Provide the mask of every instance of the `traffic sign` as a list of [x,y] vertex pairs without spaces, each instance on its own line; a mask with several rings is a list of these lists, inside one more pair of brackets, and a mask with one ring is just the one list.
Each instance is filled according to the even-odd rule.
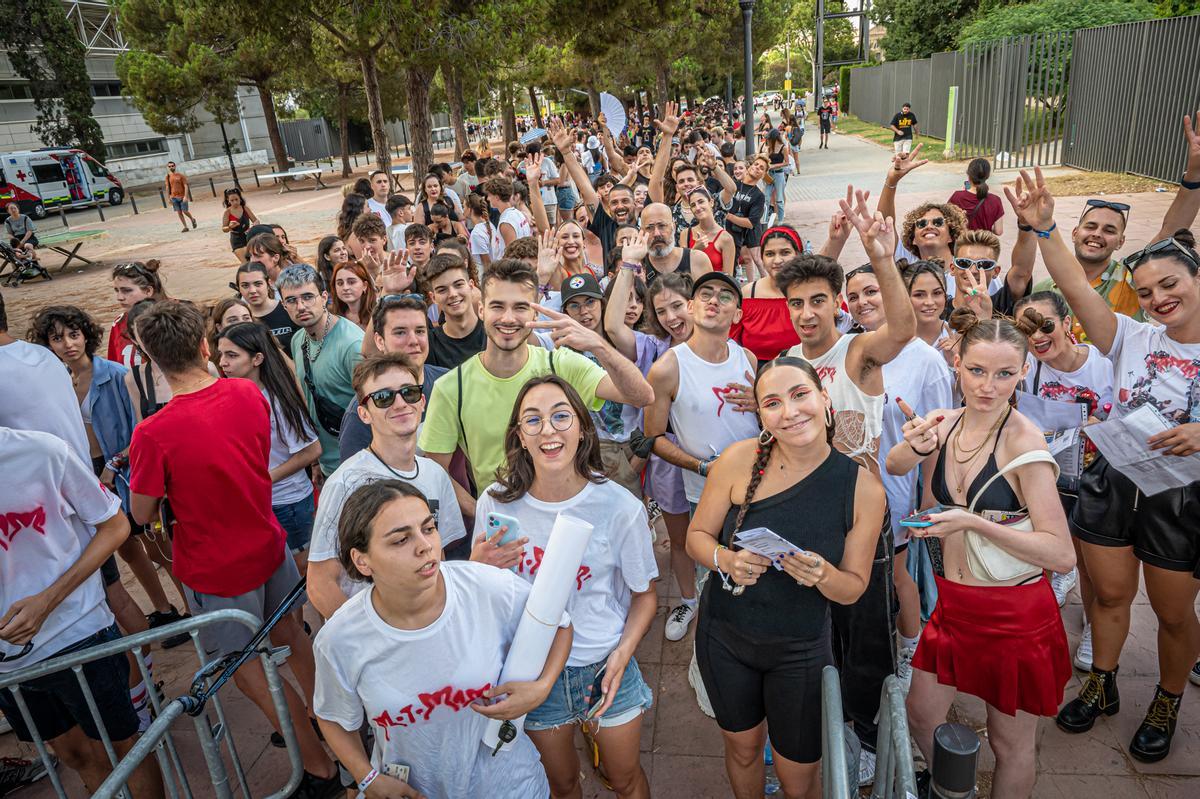
[[790,70],[785,72],[785,79],[786,79],[790,80],[792,77],[792,73]]

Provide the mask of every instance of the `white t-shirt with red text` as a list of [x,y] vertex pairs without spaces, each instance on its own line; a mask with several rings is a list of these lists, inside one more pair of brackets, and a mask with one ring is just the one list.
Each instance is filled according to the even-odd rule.
[[1112,348],[1105,356],[1112,362],[1116,386],[1114,406],[1110,418],[1119,418],[1146,403],[1156,408],[1166,419],[1178,424],[1188,421],[1193,386],[1200,382],[1200,344],[1187,344],[1176,342],[1168,336],[1166,328],[1117,314],[1117,329]]
[[351,732],[362,726],[364,709],[376,736],[371,764],[382,771],[383,764],[403,764],[411,768],[408,783],[429,799],[484,797],[536,799],[549,796],[548,783],[536,749],[526,734],[518,735],[511,748],[495,756],[481,744],[488,719],[469,706],[495,685],[524,610],[531,586],[509,571],[473,562],[443,562],[440,567],[446,588],[446,604],[439,618],[421,630],[400,630],[383,621],[372,604],[373,588],[357,593],[335,612],[315,638],[316,680],[313,712]]
[[575,629],[568,666],[584,666],[602,661],[615,649],[624,630],[633,593],[647,591],[658,575],[645,507],[627,490],[611,480],[600,483],[589,483],[573,498],[560,502],[543,502],[528,494],[511,503],[501,503],[492,496],[490,487],[478,500],[475,518],[475,536],[485,533],[488,512],[495,512],[514,517],[521,522],[521,535],[529,538],[524,554],[514,571],[532,584],[557,517],[562,512],[592,524],[594,529],[576,577],[576,591],[570,596],[566,609]]
[[[0,495],[0,619],[14,603],[45,590],[76,563],[94,536],[94,527],[121,511],[120,499],[102,486],[88,465],[78,458],[63,440],[47,433],[0,427],[0,472],[9,477]],[[27,667],[87,638],[113,624],[113,617],[106,602],[102,578],[98,571],[91,574],[49,614],[39,631],[33,636],[33,649],[25,656],[0,663],[0,674]],[[22,648],[0,640],[0,654],[14,656]]]

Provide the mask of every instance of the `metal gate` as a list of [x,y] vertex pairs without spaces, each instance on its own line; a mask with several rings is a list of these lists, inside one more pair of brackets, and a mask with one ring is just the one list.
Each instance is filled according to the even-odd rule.
[[280,121],[279,125],[285,148],[289,157],[296,162],[310,162],[327,159],[335,155],[340,155],[335,136],[324,118],[293,120]]

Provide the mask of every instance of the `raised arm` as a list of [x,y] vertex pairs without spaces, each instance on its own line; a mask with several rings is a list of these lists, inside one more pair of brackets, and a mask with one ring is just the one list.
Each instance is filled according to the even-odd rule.
[[668,101],[665,105],[664,119],[653,122],[662,133],[650,178],[649,191],[651,202],[665,203],[665,176],[670,162],[672,149],[672,138],[678,129],[680,122],[678,115],[678,104]]
[[599,203],[599,198],[594,189],[586,172],[575,155],[571,140],[571,133],[559,120],[551,118],[548,123],[548,131],[555,146],[562,155],[564,162],[564,167],[569,173],[579,193],[580,199],[593,214]]
[[623,176],[632,171],[625,162],[623,157],[616,149],[611,133],[607,127],[605,115],[601,113],[597,119],[600,126],[600,136],[609,164],[609,170],[618,176]]
[[737,190],[737,184],[725,169],[718,159],[708,151],[702,151],[699,158],[701,166],[707,169],[709,173],[721,183],[722,189],[719,200],[722,208],[728,209]]
[[919,142],[910,153],[901,153],[894,156],[888,172],[885,177],[884,184],[879,196],[876,209],[884,218],[896,218],[895,199],[898,184],[910,171],[928,163],[928,159],[919,158],[919,154],[924,144]]
[[541,181],[541,164],[544,156],[541,152],[525,156],[525,171],[530,197],[530,207],[537,231],[543,233],[551,228],[539,188]]
[[1043,260],[1052,277],[1093,344],[1106,354],[1111,350],[1117,330],[1116,314],[1108,305],[1104,298],[1093,289],[1082,267],[1064,241],[1054,221],[1054,199],[1044,182],[1040,168],[1036,168],[1033,176],[1023,169],[1015,184],[1015,192],[1006,186],[1005,191],[1021,222],[1033,227]]
[[590,352],[606,373],[596,388],[595,395],[602,399],[643,408],[652,402],[654,396],[650,386],[634,362],[623,356],[596,331],[587,328],[565,314],[539,305],[534,305],[534,309],[544,318],[528,323],[529,327],[548,330],[555,347],[567,347],[578,352]]
[[605,312],[604,327],[609,339],[618,352],[631,361],[636,361],[637,357],[636,336],[633,330],[625,324],[624,318],[634,291],[634,284],[637,266],[641,264],[648,250],[648,237],[645,231],[640,231],[636,239],[622,248],[622,264],[613,279],[614,283]]
[[[1181,185],[1171,205],[1164,216],[1162,226],[1153,241],[1157,241],[1171,236],[1179,229],[1191,228],[1195,223],[1200,206],[1200,186],[1190,189]],[[1182,181],[1194,184],[1200,182],[1200,111],[1196,111],[1194,124],[1187,114],[1183,116],[1184,135],[1187,142],[1187,159]]]

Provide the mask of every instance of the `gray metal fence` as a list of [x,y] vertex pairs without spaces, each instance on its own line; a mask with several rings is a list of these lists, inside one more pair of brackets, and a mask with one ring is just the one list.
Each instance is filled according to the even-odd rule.
[[325,160],[340,153],[337,135],[322,117],[314,119],[290,120],[280,121],[279,125],[285,148],[290,158],[297,162]]
[[1062,163],[1084,169],[1134,173],[1172,182],[1178,181],[1185,162],[1186,144],[1179,130],[1182,116],[1200,108],[1200,14],[1186,17],[1131,23],[1075,31],[1069,118]]

